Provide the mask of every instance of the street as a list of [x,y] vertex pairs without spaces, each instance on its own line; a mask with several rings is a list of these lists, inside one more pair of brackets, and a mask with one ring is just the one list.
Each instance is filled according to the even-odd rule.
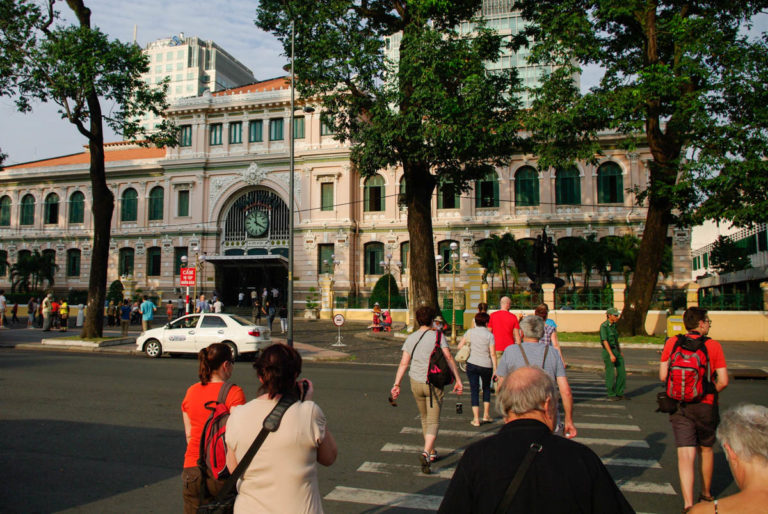
[[[185,445],[179,405],[187,387],[197,380],[197,363],[194,358],[148,359],[140,356],[19,351],[4,349],[0,351],[0,397],[3,407],[0,417],[0,479],[4,485],[0,497],[3,512],[177,512],[181,511],[180,475]],[[396,368],[392,366],[343,363],[305,363],[303,375],[315,382],[317,402],[325,412],[340,449],[338,461],[331,467],[319,469],[320,487],[326,513],[430,511],[437,508],[463,448],[477,438],[497,430],[501,421],[476,429],[470,425],[469,394],[463,394],[464,414],[455,413],[456,395],[446,396],[437,446],[441,456],[431,476],[421,475],[416,456],[421,444],[420,426],[410,393],[406,390],[395,408],[386,399]],[[576,399],[575,417],[579,440],[599,454],[637,512],[672,512],[680,509],[675,450],[666,415],[654,413],[657,381],[647,376],[630,376],[627,392],[632,402],[603,402],[602,378],[599,374],[573,372],[569,375]],[[764,403],[766,382],[735,380],[721,397],[723,408],[738,402]],[[714,494],[721,496],[737,491],[720,448],[716,446]],[[249,362],[237,362],[232,380],[244,388],[248,400],[256,395],[257,380]]]

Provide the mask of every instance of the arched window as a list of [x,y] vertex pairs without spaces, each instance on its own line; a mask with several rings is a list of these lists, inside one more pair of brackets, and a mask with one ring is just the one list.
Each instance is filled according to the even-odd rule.
[[6,273],[7,273],[9,264],[7,260],[8,256],[8,252],[4,250],[0,250],[0,277],[5,277]]
[[151,247],[147,249],[147,263],[146,261],[147,276],[159,276],[161,273],[161,247]]
[[522,166],[515,174],[515,201],[518,206],[539,206],[539,185],[538,174],[535,168],[528,166]]
[[453,181],[449,181],[445,180],[440,182],[438,186],[438,190],[437,209],[458,209],[460,206],[460,192]]
[[383,274],[383,268],[380,263],[384,260],[384,244],[380,242],[373,242],[365,245],[364,252],[364,273],[367,275],[379,275]]
[[402,269],[404,270],[408,269],[409,263],[410,246],[410,242],[407,241],[400,244],[400,261],[402,264]]
[[76,277],[80,276],[81,251],[77,249],[68,249],[67,252],[67,277]]
[[122,276],[126,276],[133,275],[134,267],[134,248],[121,248],[119,252],[118,272]]
[[34,220],[35,200],[32,194],[28,194],[23,197],[21,201],[20,214],[20,225],[34,225]]
[[406,183],[405,176],[402,176],[399,182],[398,202],[401,207],[405,207],[407,205],[406,200]]
[[597,172],[598,178],[598,203],[623,203],[623,180],[621,168],[616,162],[606,162],[599,167]]
[[[459,242],[451,240],[445,240],[438,243],[438,254],[442,259],[438,264],[438,269],[440,273],[450,273],[454,270],[453,266],[455,265],[455,271],[459,273],[459,268],[461,257]],[[456,257],[455,261],[452,264],[451,257],[452,252],[450,247],[451,243],[456,243],[457,247],[455,251]]]
[[385,210],[385,186],[383,177],[380,175],[375,175],[366,179],[364,186],[364,210],[367,212],[377,212]]
[[499,207],[499,187],[497,175],[495,171],[491,171],[483,178],[476,181],[475,186],[475,201],[476,207],[482,208],[487,207]]
[[59,216],[59,198],[57,194],[51,193],[45,198],[44,205],[44,224],[57,224]]
[[148,220],[162,220],[163,218],[164,191],[162,187],[156,186],[149,192],[148,215]]
[[580,175],[578,170],[574,165],[564,169],[558,169],[556,172],[556,204],[561,205],[581,205],[580,179]]
[[43,272],[49,276],[40,276],[41,280],[48,280],[49,283],[52,283],[57,267],[55,260],[56,260],[56,251],[52,249],[46,249],[42,251],[43,261],[48,265],[48,269]]
[[137,221],[138,203],[138,195],[135,189],[129,188],[123,192],[121,200],[121,215],[120,220],[123,222]]
[[11,212],[11,198],[5,194],[0,200],[0,226],[10,226]]
[[73,224],[84,223],[84,193],[77,191],[70,196],[69,205],[69,223]]

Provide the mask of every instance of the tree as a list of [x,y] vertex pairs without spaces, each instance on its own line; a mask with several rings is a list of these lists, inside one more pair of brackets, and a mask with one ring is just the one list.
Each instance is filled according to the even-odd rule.
[[[290,54],[293,20],[295,24],[295,70],[299,78],[296,86],[303,98],[321,98],[326,117],[333,122],[339,140],[350,142],[352,166],[363,176],[370,176],[389,167],[401,166],[405,179],[405,198],[411,255],[410,266],[414,305],[438,306],[430,200],[437,183],[452,182],[460,191],[468,191],[473,180],[482,178],[510,157],[518,141],[517,122],[519,82],[514,72],[486,73],[485,63],[498,60],[503,39],[489,30],[479,29],[472,38],[461,38],[455,29],[461,20],[468,20],[481,9],[482,0],[456,0],[451,2],[371,0],[339,0],[331,2],[308,2],[297,0],[262,0],[259,4],[256,24],[276,35]],[[401,33],[398,62],[386,60],[385,37]]]
[[18,261],[10,267],[11,291],[28,292],[32,291],[36,292],[41,290],[46,282],[49,289],[54,283],[54,275],[59,266],[54,263],[50,254],[42,254],[36,250],[31,254],[23,254]]
[[[534,94],[530,116],[525,120],[540,167],[569,165],[575,158],[593,160],[599,152],[598,131],[609,130],[626,134],[625,148],[630,149],[639,144],[647,145],[651,154],[648,188],[637,192],[639,204],[647,208],[647,218],[619,327],[623,333],[644,333],[645,319],[660,271],[669,225],[684,225],[704,217],[732,219],[738,226],[765,220],[768,204],[768,132],[765,127],[768,116],[768,40],[751,40],[739,29],[768,5],[768,0],[733,2],[719,0],[679,2],[671,0],[521,0],[516,3],[530,24],[515,44],[531,44],[531,62],[555,66]],[[582,95],[571,78],[586,65],[601,67],[605,71],[598,85]]]
[[[151,135],[139,124],[140,117],[149,111],[159,116],[167,106],[165,98],[166,83],[160,88],[152,88],[139,78],[148,68],[148,59],[137,45],[111,41],[97,28],[91,28],[90,19],[91,12],[81,0],[67,0],[67,4],[76,16],[79,25],[53,26],[58,14],[55,10],[56,0],[48,0],[43,7],[29,0],[0,0],[0,94],[15,98],[18,109],[23,112],[31,111],[33,101],[54,102],[60,107],[61,116],[71,122],[87,140],[89,148],[93,222],[93,239],[89,286],[88,309],[81,336],[96,337],[102,334],[111,221],[114,208],[114,197],[107,185],[105,169],[103,122],[128,140],[144,136],[144,144],[176,145],[176,130],[165,120]],[[101,98],[113,105],[106,114],[101,107]]]
[[721,235],[713,244],[710,254],[710,262],[713,269],[719,273],[725,273],[744,270],[751,268],[751,261],[749,257],[748,250],[739,246],[729,238]]

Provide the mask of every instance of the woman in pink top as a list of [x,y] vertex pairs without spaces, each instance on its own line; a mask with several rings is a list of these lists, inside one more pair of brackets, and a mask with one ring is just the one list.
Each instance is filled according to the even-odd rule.
[[[217,400],[221,388],[232,376],[234,361],[231,349],[225,343],[214,343],[198,353],[200,381],[189,387],[182,403],[182,412],[187,444],[182,475],[184,508],[184,514],[195,514],[202,500],[208,501],[218,493],[225,481],[213,479],[210,475],[203,477],[197,463],[199,455],[200,441],[203,428],[211,413],[205,406],[207,402]],[[232,385],[227,395],[225,403],[229,408],[246,403],[244,393],[240,387]]]

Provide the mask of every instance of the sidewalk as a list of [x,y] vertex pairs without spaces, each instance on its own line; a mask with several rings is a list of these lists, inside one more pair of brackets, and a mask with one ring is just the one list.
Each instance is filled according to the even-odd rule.
[[[365,322],[349,322],[339,331],[329,320],[313,321],[296,319],[294,331],[294,346],[306,361],[333,361],[397,366],[400,360],[403,338],[393,333],[370,333]],[[134,325],[130,333],[131,342],[109,346],[83,345],[60,343],[43,345],[42,338],[49,340],[78,334],[74,328],[68,332],[43,332],[38,329],[15,328],[0,330],[0,348],[13,348],[27,350],[92,352],[137,355],[135,339],[140,329]],[[722,342],[731,378],[768,378],[768,344],[755,342]],[[562,351],[569,370],[576,370],[603,373],[604,369],[600,344],[595,341],[561,343]],[[622,344],[628,374],[657,375],[662,346],[651,344]],[[286,343],[285,335],[273,330],[272,337],[275,342]],[[105,329],[104,336],[119,337],[119,330]],[[343,346],[335,346],[341,334]]]

